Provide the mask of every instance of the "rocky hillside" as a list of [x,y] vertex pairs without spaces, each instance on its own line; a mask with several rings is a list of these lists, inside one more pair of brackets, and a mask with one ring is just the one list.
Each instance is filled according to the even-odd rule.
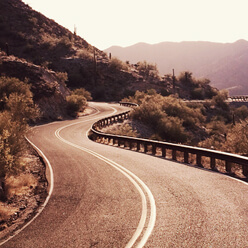
[[152,45],[144,43],[139,43],[132,46],[123,48],[114,46],[104,51],[111,52],[113,56],[116,56],[123,60],[128,60],[132,63],[136,63],[139,61],[147,60],[148,62],[157,63],[158,69],[162,75],[171,73],[174,68],[177,74],[183,71],[191,71],[197,77],[205,77],[211,80],[211,85],[220,89],[229,89],[230,95],[239,94],[248,94],[248,41],[240,40],[234,43],[225,43],[227,44],[208,42],[182,42],[178,43],[174,42],[164,42]]
[[68,74],[67,86],[74,88],[83,87],[91,92],[95,100],[120,100],[125,94],[126,89],[139,80],[139,74],[131,72],[127,69],[123,70],[121,66],[114,64],[105,53],[92,46],[80,37],[61,26],[54,21],[35,11],[20,0],[5,0],[0,2],[0,49],[10,55],[25,59],[28,61],[54,71],[65,72]]
[[[69,76],[66,84],[70,89],[79,88],[84,88],[91,92],[94,100],[111,101],[118,101],[127,96],[134,94],[136,90],[144,90],[154,89],[158,92],[167,95],[173,92],[171,80],[166,81],[158,76],[156,68],[150,70],[148,65],[143,64],[135,65],[130,64],[109,56],[105,52],[101,51],[88,43],[76,34],[71,32],[57,23],[31,8],[20,0],[5,0],[0,2],[0,49],[6,53],[8,58],[13,55],[17,58],[24,59],[29,62],[29,67],[36,68],[40,70],[46,71],[55,75],[55,72],[65,73]],[[21,74],[10,72],[11,70],[6,71],[6,64],[2,69],[2,74],[15,74],[16,77],[23,78],[25,73],[20,70]],[[40,84],[42,76],[39,75],[31,80],[33,84]],[[51,83],[59,80],[49,80],[45,83]],[[184,95],[190,95],[190,92],[186,92]],[[190,89],[182,89],[185,91],[190,91]],[[7,64],[7,58],[4,59]]]
[[14,56],[7,56],[2,52],[0,52],[0,76],[13,77],[17,78],[24,82],[30,83],[33,96],[34,102],[38,105],[41,111],[41,116],[43,120],[53,120],[62,119],[67,117],[66,108],[66,96],[69,95],[69,91],[64,82],[64,75],[60,73],[55,73],[55,72],[33,64],[28,62],[24,59],[20,59]]

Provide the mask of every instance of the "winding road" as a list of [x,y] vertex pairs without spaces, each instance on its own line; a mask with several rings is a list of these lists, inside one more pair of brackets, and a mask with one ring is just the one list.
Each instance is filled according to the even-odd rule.
[[116,104],[96,103],[89,103],[95,110],[93,114],[74,120],[53,123],[36,127],[28,137],[44,154],[50,163],[52,168],[51,194],[43,211],[28,225],[24,229],[1,246],[5,248],[73,247],[216,247],[248,247],[248,184],[218,173],[128,150],[96,143],[87,138],[87,133],[92,124],[99,119],[112,114],[121,112],[127,109]]

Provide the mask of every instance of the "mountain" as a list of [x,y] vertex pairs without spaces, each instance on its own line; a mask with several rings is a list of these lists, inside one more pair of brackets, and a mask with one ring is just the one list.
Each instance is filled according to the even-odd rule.
[[20,0],[0,0],[0,49],[9,55],[13,55],[17,58],[24,59],[28,62],[56,72],[66,72],[68,76],[67,86],[72,89],[82,87],[91,92],[95,100],[119,100],[125,96],[126,88],[139,80],[138,74],[134,72],[131,73],[122,69],[123,66],[121,62],[111,61],[106,54],[90,44],[75,33],[71,32],[57,23],[53,20],[46,17],[40,13],[34,10]]
[[161,75],[172,73],[172,69],[175,69],[176,74],[185,71],[191,71],[197,77],[205,77],[211,80],[211,85],[220,89],[228,89],[230,94],[248,94],[248,41],[244,40],[240,40],[233,43],[223,43],[205,42],[201,41],[197,42],[182,42],[178,43],[174,42],[164,42],[152,45],[144,43],[140,43],[127,47],[122,47],[114,46],[105,50],[105,52],[117,57],[120,59],[134,63],[145,60],[152,63],[156,63]]

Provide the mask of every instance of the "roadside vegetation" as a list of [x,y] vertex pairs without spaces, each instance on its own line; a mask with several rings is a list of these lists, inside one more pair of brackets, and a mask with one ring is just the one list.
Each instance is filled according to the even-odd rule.
[[6,200],[7,196],[6,194],[8,186],[6,183],[7,178],[17,175],[25,171],[24,154],[27,148],[27,144],[24,138],[25,135],[28,130],[28,124],[35,121],[40,115],[38,107],[34,104],[30,87],[27,83],[21,81],[15,78],[0,77],[0,180],[1,184],[0,191],[1,200]]
[[[203,101],[186,101],[178,97],[178,94],[175,95],[163,96],[152,89],[145,92],[137,91],[134,96],[123,99],[123,101],[133,102],[140,105],[132,111],[131,116],[132,123],[138,122],[152,130],[152,133],[145,137],[152,139],[185,144],[220,150],[244,155],[248,155],[248,141],[248,109],[245,105],[237,108],[231,107],[226,101],[229,94],[225,91],[218,91],[215,89],[208,90],[208,97],[213,96]],[[142,129],[136,128],[137,136],[142,136]],[[131,125],[132,127],[136,125]]]
[[[1,76],[0,79],[0,230],[3,230],[13,222],[23,209],[30,208],[36,208],[41,200],[46,198],[46,188],[45,167],[40,161],[35,152],[26,140],[25,136],[29,130],[29,125],[37,122],[42,116],[38,107],[33,100],[33,95],[31,91],[31,86],[25,81],[20,81],[19,79]],[[69,114],[75,118],[77,115],[78,111],[83,111],[87,105],[87,100],[91,100],[91,93],[82,88],[72,91],[71,95],[67,97],[67,109]],[[29,197],[35,197],[36,201],[29,202]],[[36,175],[34,171],[40,171]]]
[[92,100],[91,93],[87,91],[83,88],[78,88],[71,92],[71,95],[67,96],[66,100],[67,102],[67,111],[69,115],[73,117],[77,117],[78,113],[79,112],[83,112],[87,106],[87,101]]

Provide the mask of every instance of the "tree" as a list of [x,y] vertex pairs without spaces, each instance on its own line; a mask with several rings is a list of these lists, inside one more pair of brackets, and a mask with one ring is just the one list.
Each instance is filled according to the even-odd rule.
[[0,180],[1,184],[0,191],[0,195],[4,198],[5,194],[4,190],[4,186],[6,177],[19,172],[22,166],[21,160],[22,154],[25,149],[24,137],[28,129],[28,123],[34,120],[39,117],[39,109],[33,102],[32,94],[29,85],[15,78],[0,77],[0,101],[1,105],[0,114]]

